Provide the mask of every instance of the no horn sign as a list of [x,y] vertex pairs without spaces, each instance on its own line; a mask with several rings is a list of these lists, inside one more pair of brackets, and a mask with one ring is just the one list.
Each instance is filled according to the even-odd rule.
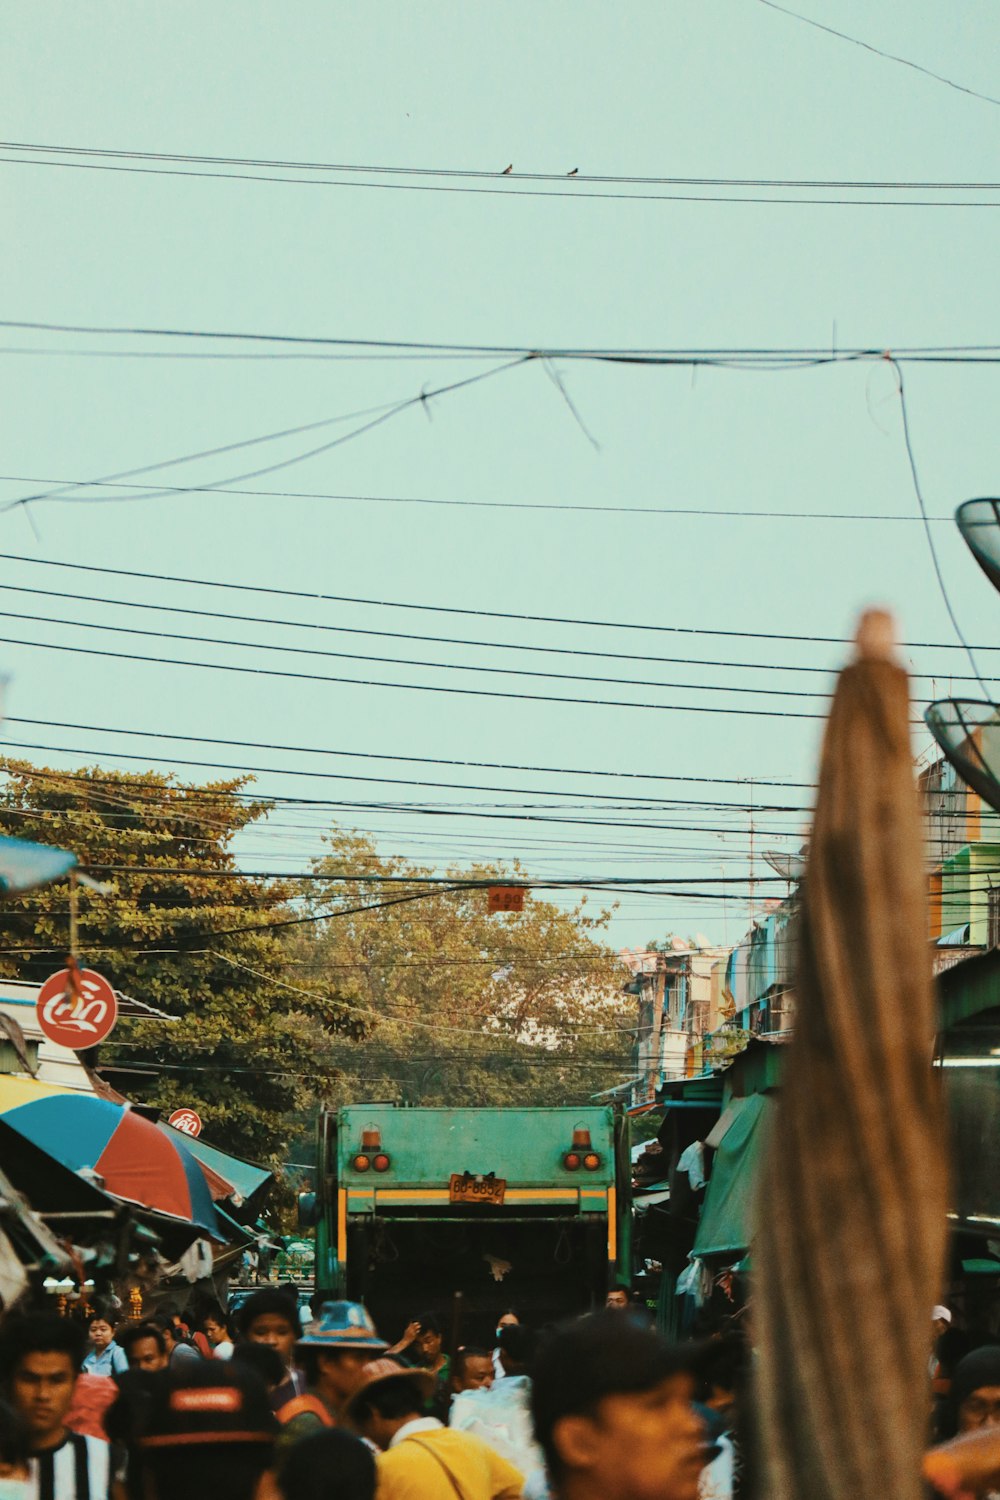
[[50,976],[40,988],[36,1003],[38,1022],[46,1038],[57,1045],[76,1050],[84,1050],[98,1045],[111,1033],[118,1019],[118,1005],[112,985],[100,974],[88,969],[64,969]]

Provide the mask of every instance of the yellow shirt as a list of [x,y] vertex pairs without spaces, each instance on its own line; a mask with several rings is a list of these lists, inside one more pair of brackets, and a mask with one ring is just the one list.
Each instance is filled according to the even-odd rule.
[[470,1434],[452,1430],[424,1419],[401,1428],[389,1450],[378,1455],[376,1500],[516,1500],[521,1494],[524,1481],[520,1471],[481,1441]]

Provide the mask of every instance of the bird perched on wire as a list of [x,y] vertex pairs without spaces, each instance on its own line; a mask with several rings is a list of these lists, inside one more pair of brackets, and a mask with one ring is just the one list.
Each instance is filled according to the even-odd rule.
[[513,164],[511,163],[504,169],[501,175],[508,175],[512,173],[513,169]]
[[574,168],[565,175],[572,177],[577,175],[579,170],[578,168]]

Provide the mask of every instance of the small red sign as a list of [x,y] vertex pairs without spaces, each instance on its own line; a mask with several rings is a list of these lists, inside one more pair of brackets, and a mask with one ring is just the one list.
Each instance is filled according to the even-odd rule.
[[487,888],[488,899],[487,904],[487,913],[512,912],[522,912],[524,908],[524,898],[525,892],[523,887],[499,886],[492,886]]
[[200,1135],[202,1128],[202,1122],[200,1116],[192,1109],[184,1107],[174,1111],[168,1119],[168,1124],[185,1134],[192,1137],[196,1137]]
[[67,968],[52,975],[41,985],[36,1002],[38,1022],[45,1036],[55,1044],[76,1050],[84,1050],[100,1044],[111,1033],[118,1019],[118,1006],[113,988],[102,975],[92,970]]

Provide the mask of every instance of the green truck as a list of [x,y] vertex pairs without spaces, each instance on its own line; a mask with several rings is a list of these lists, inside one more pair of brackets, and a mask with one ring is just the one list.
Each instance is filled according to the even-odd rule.
[[319,1117],[316,1192],[300,1199],[303,1220],[316,1226],[316,1287],[321,1296],[365,1301],[381,1329],[394,1335],[421,1309],[432,1309],[461,1323],[462,1340],[491,1339],[497,1315],[511,1305],[535,1325],[602,1304],[611,1285],[629,1286],[629,1159],[626,1117],[610,1108],[413,1108],[374,1103],[351,1105]]

